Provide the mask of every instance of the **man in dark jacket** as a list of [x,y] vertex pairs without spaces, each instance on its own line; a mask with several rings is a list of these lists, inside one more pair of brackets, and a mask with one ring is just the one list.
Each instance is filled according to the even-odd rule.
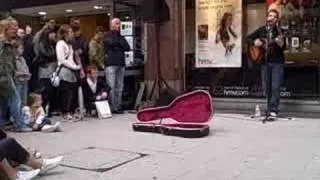
[[279,13],[276,9],[271,9],[268,13],[267,21],[266,25],[261,27],[254,32],[249,36],[249,43],[257,47],[263,47],[265,54],[264,58],[261,64],[262,85],[263,85],[267,98],[267,120],[275,120],[279,112],[280,98],[280,88],[282,83],[284,72],[284,63],[285,59],[283,50],[285,50],[286,46],[280,30],[277,26],[277,24],[279,17]]
[[32,29],[30,25],[26,25],[25,32],[26,30],[26,35],[23,40],[24,52],[24,54],[23,55],[26,60],[27,63],[30,69],[32,62],[32,61],[34,57],[33,42],[33,38]]
[[95,106],[95,102],[98,101],[103,101],[108,99],[108,95],[110,91],[110,88],[103,78],[98,77],[98,68],[95,66],[88,66],[86,69],[86,74],[87,78],[83,79],[81,84],[82,86],[83,91],[85,108],[86,108],[87,112],[89,112],[96,109]]
[[[32,62],[34,58],[35,54],[34,55],[33,42],[33,38],[32,29],[30,25],[26,25],[25,30],[26,31],[26,35],[23,40],[23,44],[24,48],[23,56],[25,59],[28,66],[30,70],[30,72],[34,74],[32,64]],[[36,87],[34,86],[36,85],[35,80],[32,76],[31,78],[32,80],[29,81],[29,92],[33,91]]]
[[74,36],[73,47],[74,51],[78,51],[80,55],[82,66],[85,70],[85,67],[89,65],[89,57],[88,53],[89,49],[89,44],[88,40],[82,33],[80,25],[81,25],[80,19],[76,18],[72,18],[70,24],[74,32]]
[[111,110],[115,113],[122,113],[121,109],[122,101],[122,94],[124,86],[125,62],[125,52],[130,51],[130,47],[128,43],[124,37],[120,35],[120,21],[117,17],[111,21],[111,31],[107,35],[105,41],[105,51],[106,55],[105,62],[106,70],[105,68],[106,75],[106,79],[108,84],[111,88],[110,96]]

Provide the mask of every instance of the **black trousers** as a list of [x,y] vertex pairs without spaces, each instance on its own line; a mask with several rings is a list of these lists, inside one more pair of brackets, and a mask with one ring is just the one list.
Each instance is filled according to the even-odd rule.
[[58,111],[59,110],[58,97],[58,92],[57,88],[53,87],[50,79],[40,79],[39,82],[39,86],[38,88],[41,93],[43,100],[43,101],[42,105],[45,110],[47,108],[45,108],[49,103],[49,114],[54,111]]
[[22,164],[26,164],[28,161],[30,156],[29,152],[20,145],[15,139],[11,138],[6,138],[1,140],[0,141],[0,161],[6,159],[10,161],[14,161],[15,163]]
[[29,87],[28,90],[29,93],[37,91],[37,90],[39,86],[39,82],[38,71],[39,67],[38,67],[37,63],[35,63],[29,66],[31,74],[32,74],[31,78],[28,83],[29,83],[28,86]]
[[78,83],[72,83],[64,81],[61,81],[60,84],[60,93],[59,91],[61,103],[60,105],[61,111],[63,114],[70,113],[74,113],[78,105],[77,101],[78,97]]

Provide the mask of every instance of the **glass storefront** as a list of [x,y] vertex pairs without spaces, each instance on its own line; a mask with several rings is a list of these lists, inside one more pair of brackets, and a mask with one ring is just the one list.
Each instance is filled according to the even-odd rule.
[[[198,49],[203,47],[203,43],[196,33],[199,33],[199,28],[203,27],[210,28],[210,23],[206,26],[196,21],[203,19],[210,19],[213,15],[202,13],[205,11],[197,12],[196,7],[206,9],[216,6],[213,12],[217,16],[226,12],[221,12],[220,7],[228,7],[229,5],[221,6],[229,0],[216,1],[212,0],[186,0],[185,19],[185,47],[186,81],[187,89],[208,89],[214,97],[262,98],[264,98],[261,82],[259,65],[257,65],[250,60],[247,55],[247,48],[246,37],[256,29],[265,24],[266,18],[266,13],[269,8],[277,8],[281,13],[281,21],[279,25],[287,42],[285,69],[285,76],[281,94],[282,98],[299,99],[312,99],[320,97],[320,4],[319,0],[298,1],[296,0],[269,0],[256,3],[247,3],[247,1],[242,1],[242,19],[241,26],[242,40],[240,44],[241,50],[238,59],[241,59],[241,66],[237,67],[229,67],[225,66],[217,67],[198,67],[199,61],[196,57],[197,52],[202,51]],[[207,38],[216,38],[216,35],[210,35],[210,29]],[[207,48],[212,50],[216,47],[211,46]],[[232,15],[235,21],[237,15]],[[231,8],[234,14],[235,8]]]

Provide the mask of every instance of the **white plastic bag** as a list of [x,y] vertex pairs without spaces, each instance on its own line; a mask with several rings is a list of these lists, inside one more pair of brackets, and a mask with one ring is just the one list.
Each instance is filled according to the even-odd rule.
[[96,101],[95,103],[99,119],[104,119],[113,117],[112,116],[112,114],[110,108],[109,102],[106,100],[102,101]]

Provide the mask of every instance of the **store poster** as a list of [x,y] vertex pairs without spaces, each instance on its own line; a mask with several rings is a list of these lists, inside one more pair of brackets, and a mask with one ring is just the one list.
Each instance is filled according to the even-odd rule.
[[133,34],[133,22],[131,21],[123,21],[122,23],[121,21],[120,31],[122,36],[132,36]]
[[125,52],[125,61],[126,67],[129,67],[134,65],[134,55],[135,57],[134,49],[135,51],[134,42],[134,26],[132,21],[124,21],[122,22],[121,23],[121,35],[125,38],[129,45],[131,50],[129,52]]
[[236,68],[241,67],[242,55],[242,0],[196,0],[196,68]]

